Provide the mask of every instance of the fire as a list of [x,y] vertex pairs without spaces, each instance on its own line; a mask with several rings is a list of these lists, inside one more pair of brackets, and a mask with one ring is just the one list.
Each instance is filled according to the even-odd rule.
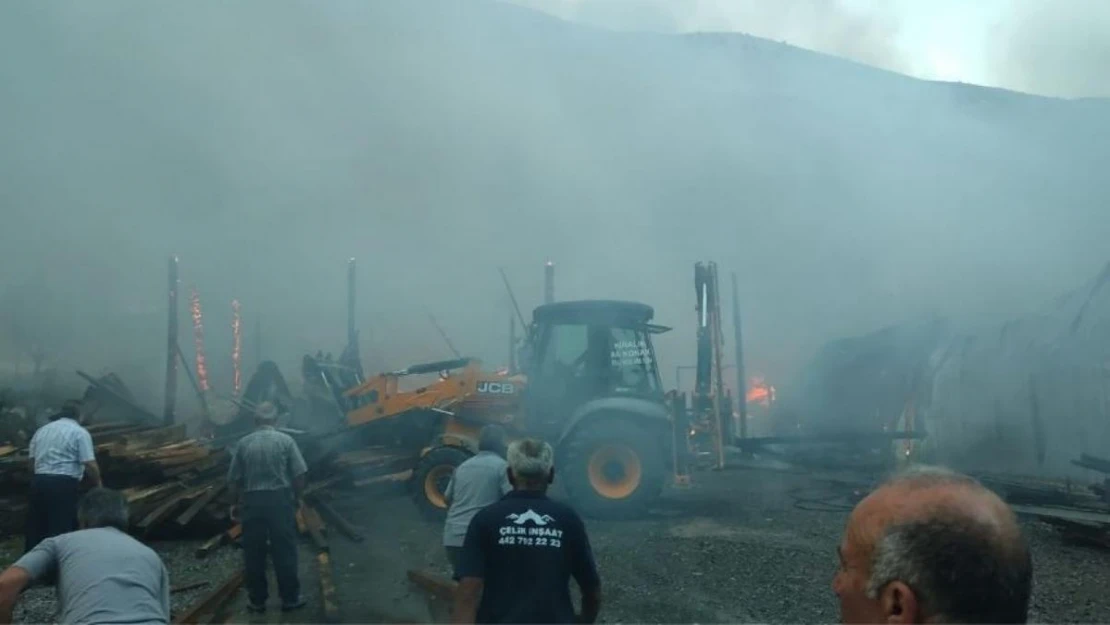
[[194,328],[194,337],[197,380],[198,386],[201,392],[205,392],[209,389],[207,372],[204,354],[203,343],[203,332],[201,307],[198,293],[195,286],[191,289],[191,300],[190,305]]
[[238,396],[241,390],[241,371],[240,367],[241,357],[241,334],[240,311],[240,304],[237,299],[233,299],[231,304],[233,315],[232,321],[233,341],[232,353],[233,375],[233,391],[234,395]]
[[768,384],[762,376],[753,376],[749,382],[749,387],[746,396],[746,402],[751,403],[760,404],[768,406],[775,401],[775,389],[772,385]]

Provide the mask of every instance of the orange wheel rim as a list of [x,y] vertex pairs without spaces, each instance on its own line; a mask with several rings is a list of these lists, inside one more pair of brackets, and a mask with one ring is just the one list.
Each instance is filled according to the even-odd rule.
[[635,451],[626,445],[617,443],[604,445],[598,448],[591,454],[588,465],[588,478],[595,492],[608,499],[622,499],[631,495],[639,486],[642,479],[642,466],[639,458]]
[[454,469],[452,465],[441,465],[431,469],[426,475],[423,486],[425,498],[437,508],[446,508],[447,504],[444,492]]

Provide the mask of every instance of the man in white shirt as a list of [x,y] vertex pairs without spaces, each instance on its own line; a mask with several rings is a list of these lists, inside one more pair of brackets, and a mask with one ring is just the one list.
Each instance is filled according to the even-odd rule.
[[77,422],[80,415],[80,403],[74,399],[65,402],[61,411],[50,418],[50,422],[37,430],[30,441],[29,452],[32,474],[25,537],[25,552],[29,551],[45,538],[73,531],[78,528],[77,509],[82,481],[87,470],[93,488],[102,485],[99,468],[96,462],[91,435]]

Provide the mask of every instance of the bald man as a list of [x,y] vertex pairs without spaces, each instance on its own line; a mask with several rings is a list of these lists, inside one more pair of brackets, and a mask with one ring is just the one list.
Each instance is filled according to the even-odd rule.
[[842,623],[1026,623],[1031,586],[1032,568],[1030,553],[1011,509],[996,495],[971,478],[939,468],[917,467],[888,481],[859,503],[851,514],[839,548],[840,565],[832,586],[840,600]]

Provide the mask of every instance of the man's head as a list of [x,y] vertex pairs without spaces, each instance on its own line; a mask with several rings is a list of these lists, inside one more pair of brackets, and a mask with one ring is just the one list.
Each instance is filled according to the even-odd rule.
[[127,501],[123,494],[106,488],[94,488],[82,497],[78,505],[78,519],[82,529],[87,529],[105,527],[113,527],[126,532],[129,524],[129,517]]
[[75,399],[65,400],[60,411],[56,414],[50,417],[50,420],[55,420],[61,418],[69,418],[75,420],[79,420],[81,413],[81,402]]
[[507,456],[509,480],[516,490],[526,490],[545,491],[554,478],[553,448],[547,443],[536,439],[523,439],[511,443],[508,448]]
[[500,425],[492,424],[482,428],[479,437],[479,451],[485,451],[497,453],[499,455],[504,455],[506,451],[506,439],[507,437],[505,429]]
[[272,402],[264,401],[258,405],[255,411],[255,423],[261,426],[272,426],[276,424],[278,419],[278,411],[276,407]]
[[840,600],[842,623],[1026,623],[1032,573],[1030,554],[1011,509],[996,495],[971,478],[939,468],[919,467],[892,478],[859,503],[852,513],[839,548],[840,566],[832,585]]

